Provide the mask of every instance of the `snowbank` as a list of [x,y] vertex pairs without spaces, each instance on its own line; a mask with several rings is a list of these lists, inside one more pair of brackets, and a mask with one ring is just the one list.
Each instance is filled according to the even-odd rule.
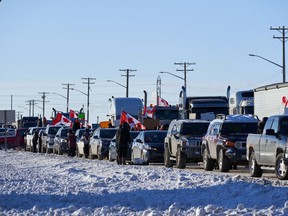
[[10,150],[6,151],[1,150],[0,155],[0,213],[7,215],[36,215],[150,215],[205,215],[209,214],[218,215],[288,215],[288,204],[287,200],[288,188],[288,182],[263,178],[258,179],[237,175],[224,175],[219,173],[190,170],[181,170],[174,168],[166,168],[162,166],[142,166],[130,165],[122,166],[106,161],[102,161],[79,158],[72,158],[65,156],[51,155]]

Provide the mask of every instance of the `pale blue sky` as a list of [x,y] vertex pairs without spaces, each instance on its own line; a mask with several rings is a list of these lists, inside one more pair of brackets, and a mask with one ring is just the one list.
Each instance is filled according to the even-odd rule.
[[[105,82],[108,78],[125,85],[126,81],[119,69],[136,69],[135,76],[130,78],[129,96],[143,98],[143,90],[148,91],[148,98],[150,102],[152,93],[156,88],[157,75],[161,75],[162,87],[162,97],[172,104],[176,104],[183,81],[167,74],[159,74],[159,71],[167,71],[179,76],[184,76],[173,62],[196,62],[196,65],[189,66],[195,70],[187,73],[187,87],[189,96],[208,95],[225,95],[227,86],[231,86],[233,92],[238,90],[251,89],[264,85],[282,81],[282,69],[261,59],[247,56],[251,53],[257,54],[282,65],[282,44],[279,40],[273,39],[273,35],[282,36],[278,31],[270,31],[270,27],[288,26],[288,0],[232,0],[208,0],[204,1],[186,0],[144,0],[109,0],[105,1],[89,0],[3,0],[0,4],[0,68],[1,76],[0,109],[11,109],[10,95],[13,95],[13,108],[27,116],[28,110],[18,106],[28,107],[26,100],[41,100],[41,95],[37,92],[48,92],[45,112],[47,117],[51,114],[53,108],[66,111],[66,99],[51,93],[56,92],[66,96],[62,83],[73,83],[77,89],[87,92],[87,87],[81,78],[86,77],[97,78],[91,86],[90,109],[90,122],[95,122],[98,115],[101,121],[106,120],[109,109],[108,100],[112,95],[116,97],[125,96],[125,88],[113,83]],[[84,105],[86,110],[87,96],[73,90],[70,94],[70,109],[78,110]],[[35,114],[42,113],[41,108],[35,107]]]

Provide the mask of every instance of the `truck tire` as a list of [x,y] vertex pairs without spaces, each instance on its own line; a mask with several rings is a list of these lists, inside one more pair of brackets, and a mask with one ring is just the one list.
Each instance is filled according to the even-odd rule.
[[177,149],[176,158],[176,164],[177,168],[182,169],[184,169],[186,166],[186,154],[180,150],[182,149],[180,148]]
[[287,180],[288,178],[288,167],[285,163],[285,160],[284,155],[285,154],[281,153],[277,156],[275,164],[275,173],[278,179],[283,180]]
[[222,172],[229,172],[231,164],[230,160],[227,157],[224,152],[224,149],[220,149],[219,153],[218,154],[218,159],[219,171]]
[[255,154],[253,153],[252,153],[249,158],[249,168],[250,176],[253,177],[261,177],[263,172],[261,168],[258,164],[256,160]]
[[172,167],[173,165],[172,161],[170,159],[170,155],[168,147],[165,146],[164,149],[164,166],[167,167]]
[[96,156],[92,154],[92,150],[90,145],[89,152],[89,158],[91,159],[95,159],[96,157]]
[[209,157],[207,148],[205,148],[203,152],[203,167],[205,171],[212,171],[214,168],[215,164],[214,160]]

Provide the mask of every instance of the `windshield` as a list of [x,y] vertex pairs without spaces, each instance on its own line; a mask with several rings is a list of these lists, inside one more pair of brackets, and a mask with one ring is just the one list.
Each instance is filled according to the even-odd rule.
[[184,123],[182,126],[182,135],[198,136],[202,136],[206,134],[208,126],[209,126],[209,122],[205,122],[197,123],[193,122],[195,123]]
[[48,134],[52,135],[56,135],[56,134],[60,127],[49,127]]
[[112,139],[116,133],[117,129],[113,130],[115,129],[111,129],[107,130],[104,129],[100,131],[100,136],[101,138],[105,138]]
[[166,136],[166,132],[147,132],[149,133],[145,133],[144,137],[145,137],[144,139],[146,143],[164,143],[164,140]]
[[61,137],[66,138],[68,137],[68,129],[63,129],[61,132]]
[[178,119],[178,110],[156,110],[155,114],[153,115],[155,115],[157,119],[162,120],[169,120]]
[[240,123],[225,122],[222,126],[221,135],[248,135],[248,133],[257,133],[258,125],[258,123],[257,122],[253,123],[246,123],[244,122]]

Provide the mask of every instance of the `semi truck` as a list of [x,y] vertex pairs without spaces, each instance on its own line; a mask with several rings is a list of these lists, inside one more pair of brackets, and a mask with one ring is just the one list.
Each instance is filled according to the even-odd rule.
[[142,116],[143,107],[143,103],[141,99],[140,98],[132,97],[117,97],[115,98],[113,97],[109,99],[110,103],[110,111],[109,113],[111,124],[115,127],[119,126],[120,122],[120,119],[122,111],[124,111],[129,114],[136,119],[141,120]]
[[254,89],[254,114],[258,116],[260,120],[261,119],[268,116],[282,114],[287,114],[288,112],[287,108],[288,100],[288,84],[287,82],[285,83],[277,83],[259,87]]
[[253,89],[249,90],[244,90],[238,91],[232,95],[229,99],[229,112],[231,115],[240,114],[254,114],[254,93]]
[[179,115],[180,119],[196,119],[213,120],[217,114],[221,114],[228,115],[229,111],[229,106],[227,96],[201,96],[187,97],[186,95],[186,91],[184,87],[183,86],[181,92],[180,90],[179,101]]

